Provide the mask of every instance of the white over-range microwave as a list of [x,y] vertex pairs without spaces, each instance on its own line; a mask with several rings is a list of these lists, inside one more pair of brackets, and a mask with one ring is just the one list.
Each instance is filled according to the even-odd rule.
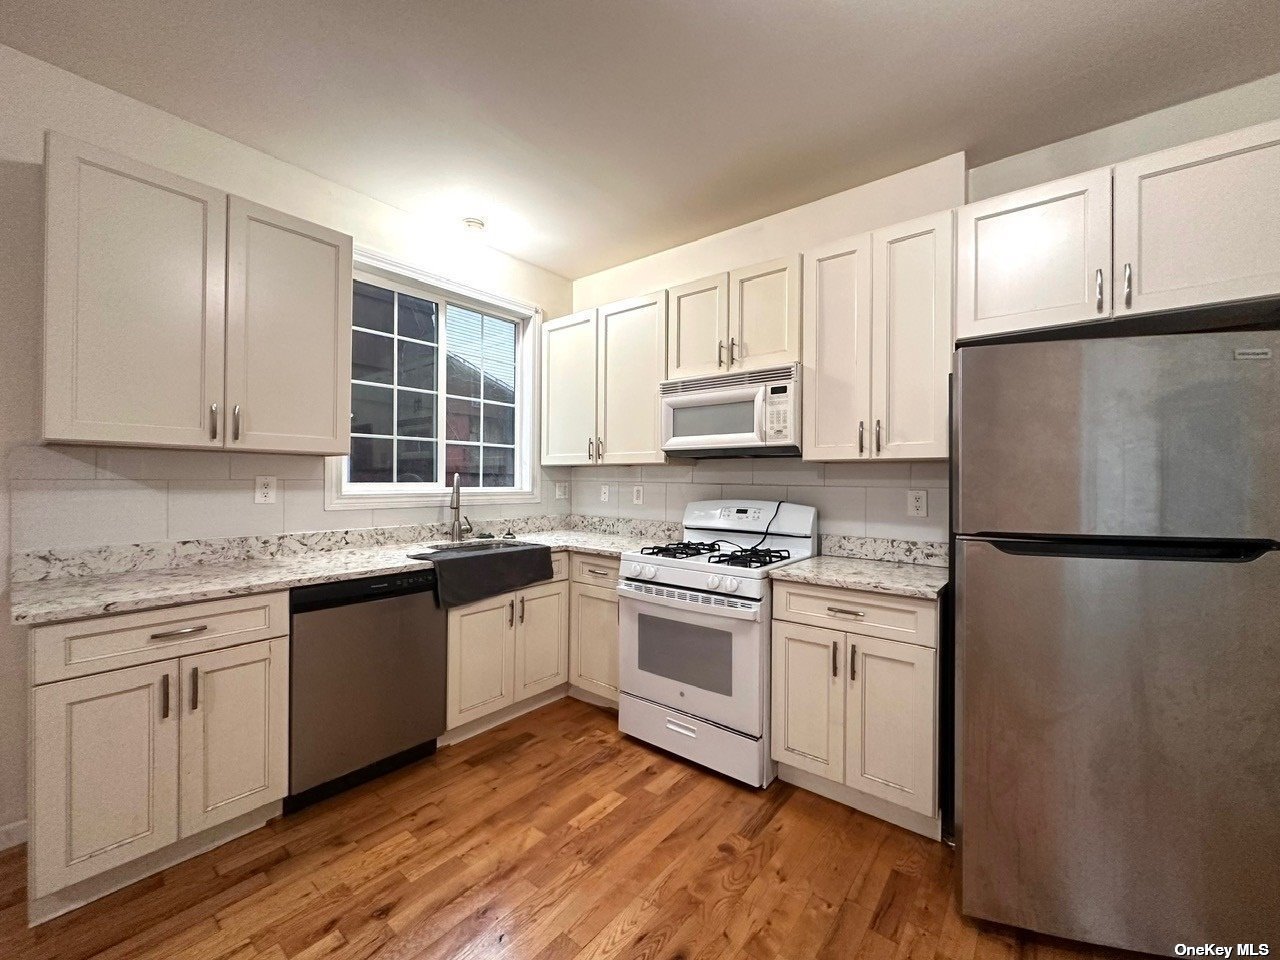
[[663,450],[677,457],[791,456],[800,454],[800,369],[798,363],[781,367],[678,381],[665,381],[660,386],[660,394]]

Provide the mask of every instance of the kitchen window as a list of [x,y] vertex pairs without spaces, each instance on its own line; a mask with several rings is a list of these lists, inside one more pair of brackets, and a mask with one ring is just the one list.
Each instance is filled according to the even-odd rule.
[[357,271],[353,293],[351,432],[350,455],[331,461],[326,500],[330,508],[434,505],[443,501],[456,473],[473,500],[508,501],[527,499],[536,495],[531,458],[531,318],[502,305],[388,273]]

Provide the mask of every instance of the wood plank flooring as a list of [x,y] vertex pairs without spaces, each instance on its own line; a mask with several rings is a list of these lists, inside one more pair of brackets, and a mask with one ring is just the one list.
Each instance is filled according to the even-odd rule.
[[1020,956],[1058,960],[1119,954],[971,922],[957,914],[951,850],[778,781],[764,792],[740,786],[618,735],[615,714],[567,699],[525,715],[410,767],[264,828],[34,930],[25,929],[25,859],[21,848],[0,854],[0,956],[8,960],[152,960],[317,960],[321,958],[505,958],[509,960],[664,960],[889,958],[971,960]]

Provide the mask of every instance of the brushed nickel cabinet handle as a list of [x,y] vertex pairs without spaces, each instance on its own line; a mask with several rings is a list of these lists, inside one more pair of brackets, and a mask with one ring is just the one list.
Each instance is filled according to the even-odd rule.
[[167,673],[161,677],[161,696],[162,700],[161,719],[168,719],[170,715],[170,675]]
[[1132,284],[1132,268],[1131,263],[1126,263],[1124,269],[1124,304],[1127,308],[1132,306],[1132,295],[1133,291]]
[[519,622],[524,624],[525,619],[526,598],[522,596],[520,599],[519,616]]
[[845,615],[860,618],[865,617],[865,612],[832,606],[828,606],[827,611],[834,615]]
[[881,420],[877,419],[875,422],[875,452],[878,454],[882,452],[882,427]]
[[208,626],[202,624],[153,634],[149,635],[151,640],[157,640],[166,639],[197,634],[208,630]]
[[199,667],[192,667],[191,672],[191,684],[192,688],[191,697],[191,710],[194,711],[198,709],[199,705]]
[[591,575],[605,577],[609,577],[613,575],[608,571],[596,568],[586,568],[586,572]]
[[724,340],[718,341],[717,358],[717,367],[724,367]]
[[602,438],[598,436],[596,438],[596,444],[597,458],[602,458],[605,453],[605,446]]
[[241,437],[241,408],[238,404],[233,406],[233,441],[239,441]]
[[737,342],[736,338],[731,338],[730,342],[729,355],[730,366],[739,359],[737,356]]
[[595,458],[594,455],[594,442],[592,438],[588,438],[587,449],[588,457],[589,461],[593,462]]
[[856,669],[856,664],[857,648],[856,644],[851,644],[850,653],[849,669],[850,677],[850,682],[855,681],[857,676]]
[[832,677],[837,679],[838,675],[839,656],[838,658],[838,643],[833,641],[832,644]]
[[1096,269],[1096,310],[1100,313],[1103,309],[1104,301],[1104,274],[1102,268]]
[[508,616],[508,627],[514,626],[515,610],[515,602],[513,598],[509,603]]
[[865,422],[860,420],[858,427],[858,453],[862,455],[865,451]]
[[218,440],[218,402],[213,402],[210,407],[210,439],[214,441]]

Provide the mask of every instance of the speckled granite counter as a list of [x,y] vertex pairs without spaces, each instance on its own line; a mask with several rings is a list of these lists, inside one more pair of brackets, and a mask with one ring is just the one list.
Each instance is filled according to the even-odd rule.
[[[11,618],[14,623],[28,625],[88,618],[105,614],[154,608],[220,598],[289,589],[293,587],[431,568],[431,562],[409,560],[408,555],[431,545],[427,543],[315,551],[297,555],[231,562],[225,561],[174,568],[88,576],[66,577],[11,584]],[[615,534],[576,530],[521,534],[520,541],[545,544],[555,549],[611,556],[640,547],[644,541]]]
[[927,599],[934,599],[949,580],[948,568],[917,564],[825,556],[820,556],[782,567],[771,574],[772,579],[777,580]]

